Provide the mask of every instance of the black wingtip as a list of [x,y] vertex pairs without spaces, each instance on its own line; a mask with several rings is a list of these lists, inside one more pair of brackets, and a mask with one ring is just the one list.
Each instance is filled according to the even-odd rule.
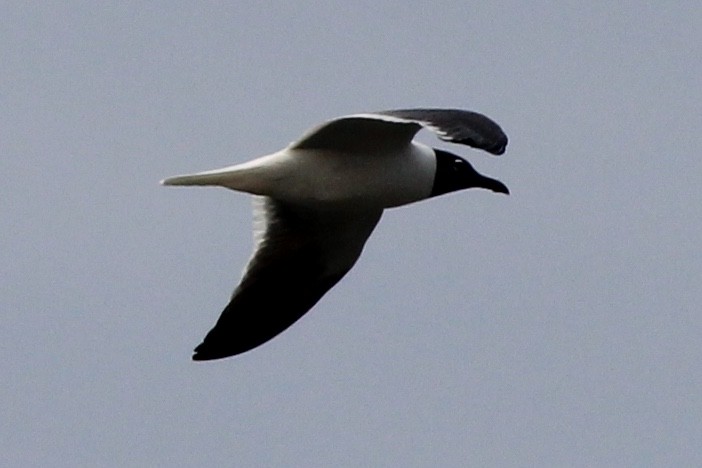
[[222,359],[227,358],[239,353],[215,352],[203,352],[195,350],[195,354],[193,354],[193,361],[213,361],[217,359]]
[[207,346],[204,341],[194,349],[194,353],[192,357],[192,361],[208,361],[226,358],[240,353],[234,352],[220,348],[212,348],[211,346]]
[[204,341],[194,349],[194,353],[192,356],[192,361],[208,361],[222,359],[235,356],[246,352],[258,347],[261,343],[257,342],[253,343],[239,343],[236,346],[232,340],[210,339],[211,331]]
[[487,150],[492,154],[497,156],[505,153],[507,147],[508,141],[506,135],[503,141],[501,141],[491,148]]
[[192,360],[195,361],[204,361],[216,359],[218,359],[214,357],[206,354],[207,353],[198,352],[197,348],[196,348],[193,355],[192,356]]
[[508,143],[507,137],[503,134],[501,138],[494,142],[490,142],[482,140],[477,140],[473,138],[468,138],[460,140],[447,140],[457,143],[484,150],[493,155],[498,156],[505,153]]

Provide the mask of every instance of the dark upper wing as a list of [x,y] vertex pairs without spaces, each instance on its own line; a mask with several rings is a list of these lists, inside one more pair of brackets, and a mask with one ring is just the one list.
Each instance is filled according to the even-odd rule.
[[496,155],[504,153],[508,142],[508,138],[499,125],[484,115],[475,112],[456,109],[407,109],[405,110],[394,110],[378,112],[377,114],[399,118],[417,122],[429,128],[438,134],[439,138],[445,141],[467,145],[475,148],[482,149]]
[[299,139],[289,146],[293,149],[328,149],[337,151],[358,152],[365,152],[395,147],[401,148],[410,143],[415,135],[422,127],[419,123],[400,119],[384,117],[380,115],[370,114],[360,114],[335,118],[308,131]]
[[294,149],[327,149],[360,152],[391,147],[401,147],[410,143],[416,133],[423,127],[431,128],[442,140],[458,143],[485,150],[493,154],[503,154],[507,144],[507,136],[497,124],[486,116],[475,112],[453,109],[407,109],[405,110],[393,110],[346,116],[331,120],[305,133],[301,138],[289,146]]
[[263,344],[286,329],[304,314],[349,271],[359,256],[367,239],[379,220],[382,212],[363,213],[359,212],[325,213],[302,211],[261,196],[263,204],[256,210],[264,210],[265,228],[241,281],[213,329],[207,335],[202,343],[195,348],[194,360],[218,359],[242,353]]

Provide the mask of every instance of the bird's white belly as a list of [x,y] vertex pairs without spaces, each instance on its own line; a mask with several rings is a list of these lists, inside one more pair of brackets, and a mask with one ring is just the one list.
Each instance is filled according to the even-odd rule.
[[341,154],[334,152],[307,150],[294,150],[273,155],[270,164],[272,178],[265,194],[281,200],[300,203],[332,203],[355,204],[383,208],[398,206],[420,200],[429,196],[432,189],[436,164],[433,151],[425,146],[414,143],[402,152],[371,154]]

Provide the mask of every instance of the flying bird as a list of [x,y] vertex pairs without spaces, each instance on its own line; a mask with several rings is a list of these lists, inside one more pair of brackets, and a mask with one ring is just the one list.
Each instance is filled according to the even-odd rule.
[[442,140],[470,146],[497,155],[504,153],[508,139],[498,124],[479,113],[455,109],[405,109],[343,116],[326,122],[312,129],[280,151],[243,163],[219,169],[168,178],[160,183],[171,186],[219,186],[254,195],[254,250],[241,279],[215,325],[193,352],[195,361],[218,359],[236,355],[260,346],[285,330],[309,310],[353,267],[384,210],[467,188],[481,188],[508,195],[508,188],[501,182],[478,173],[466,160],[447,151],[430,147],[412,140],[421,128],[429,128]]

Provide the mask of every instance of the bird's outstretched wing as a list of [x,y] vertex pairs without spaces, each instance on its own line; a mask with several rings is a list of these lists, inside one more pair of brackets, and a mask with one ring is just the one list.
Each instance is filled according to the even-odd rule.
[[213,329],[207,335],[202,343],[195,348],[194,360],[212,360],[239,354],[261,345],[285,330],[316,304],[318,300],[350,270],[360,255],[365,243],[381,216],[382,211],[346,211],[322,212],[286,205],[267,197],[256,197],[254,211],[260,225],[255,227],[256,244],[253,256],[246,268],[243,278]]
[[454,109],[408,109],[404,110],[398,110],[382,111],[377,114],[417,122],[435,132],[444,141],[466,145],[498,155],[504,153],[508,142],[508,138],[499,125],[484,115],[476,112]]
[[325,149],[341,151],[360,152],[393,147],[401,147],[409,143],[423,126],[433,131],[444,141],[466,145],[498,155],[504,153],[508,142],[507,136],[497,123],[480,113],[456,109],[405,109],[383,111],[371,113],[350,115],[334,119],[312,129],[290,145],[291,149]]

